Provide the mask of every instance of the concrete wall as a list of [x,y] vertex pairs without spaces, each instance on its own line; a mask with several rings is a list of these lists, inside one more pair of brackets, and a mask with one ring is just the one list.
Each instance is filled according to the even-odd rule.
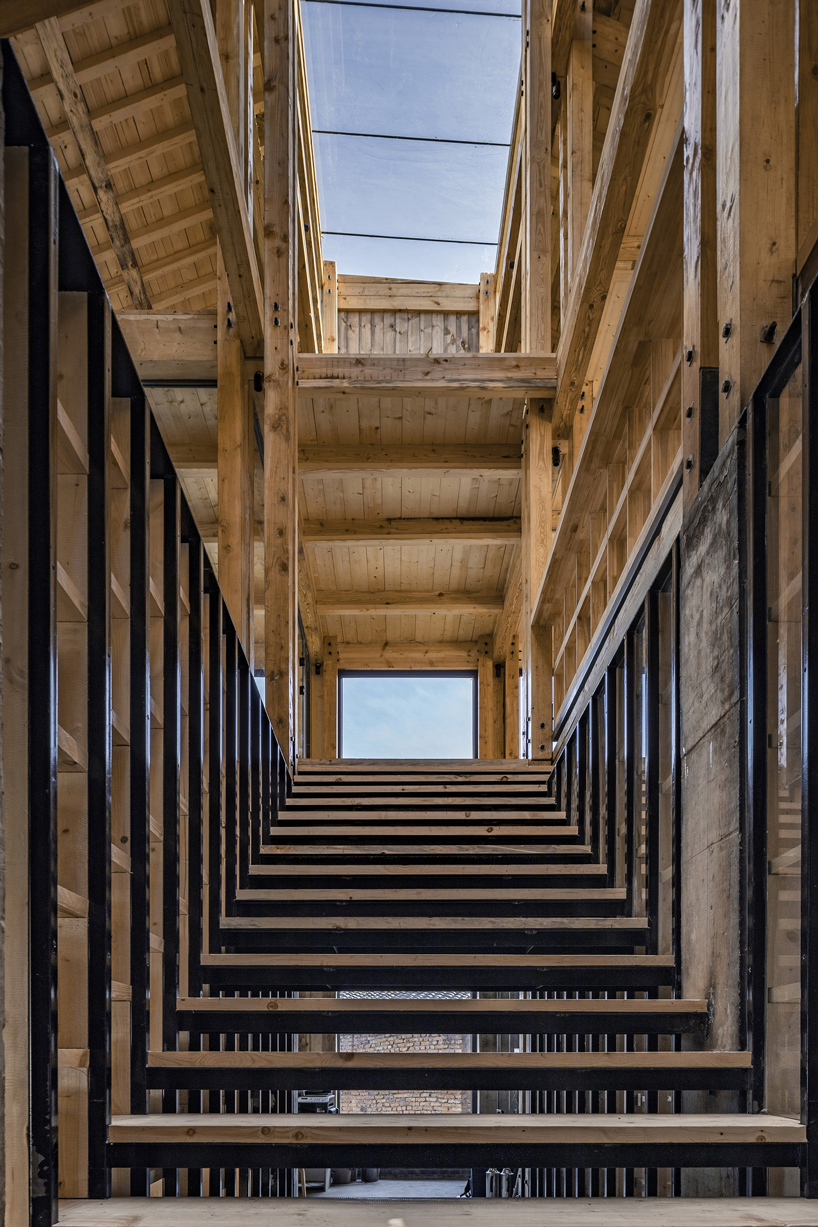
[[[703,1046],[716,1051],[738,1047],[740,1018],[740,832],[742,711],[740,704],[740,621],[738,471],[737,435],[733,431],[684,522],[681,539],[681,654],[680,677],[682,721],[682,957],[684,997],[710,999],[714,1022]],[[688,1170],[683,1176],[683,1191],[688,1196],[736,1195],[735,1174],[731,1169]],[[740,1110],[735,1093],[686,1093],[685,1111]]]

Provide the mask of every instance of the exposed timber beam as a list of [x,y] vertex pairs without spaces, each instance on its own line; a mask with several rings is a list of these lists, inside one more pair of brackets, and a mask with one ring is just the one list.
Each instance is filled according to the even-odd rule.
[[[81,10],[93,10],[93,5],[89,5],[86,0],[0,0],[0,37],[9,38],[35,26],[50,18],[58,19]],[[93,18],[90,12],[89,20]]]
[[[176,381],[211,383],[216,380],[217,371],[216,316],[215,311],[182,313],[142,312],[118,312],[117,320],[142,381],[166,381],[170,384]],[[216,467],[216,450],[211,447],[212,461],[198,467]]]
[[[91,126],[97,131],[140,115],[184,96],[185,86],[181,77],[160,82],[134,94],[126,95],[115,101],[89,111]],[[52,143],[69,134],[74,135],[73,128],[69,120],[46,129],[46,134]],[[55,78],[55,82],[59,92],[59,85]]]
[[[127,192],[118,192],[117,197],[123,213],[141,208],[150,203],[171,196],[180,191],[204,180],[204,171],[200,165],[194,165],[142,185]],[[98,207],[92,206],[78,211],[77,215],[81,223],[89,225],[95,224],[102,220]]]
[[[134,162],[164,154],[182,146],[193,143],[197,137],[194,126],[191,122],[187,121],[172,128],[161,131],[131,145],[109,154],[105,158],[108,171],[112,173],[129,168]],[[87,178],[87,172],[83,164],[63,172],[63,178],[67,187],[72,187]]]
[[113,187],[100,145],[94,130],[85,97],[73,71],[73,66],[57,18],[51,17],[37,25],[36,30],[58,92],[68,124],[78,148],[109,236],[112,248],[134,306],[141,310],[149,310],[151,304]]
[[[183,248],[148,264],[141,266],[141,273],[145,281],[176,271],[201,259],[212,259],[216,254],[216,239],[209,239],[192,247]],[[120,274],[105,283],[109,293],[124,287],[124,280]],[[154,308],[158,307],[162,296],[155,297]],[[185,293],[189,293],[188,284],[184,284]]]
[[431,282],[359,276],[348,276],[341,274],[338,285],[338,306],[340,310],[387,311],[418,311],[456,313],[477,313],[479,286],[467,283]]
[[[126,66],[171,49],[174,45],[174,36],[171,27],[164,27],[140,36],[128,42],[107,48],[103,51],[74,63],[74,70],[77,80],[82,84],[117,71]],[[44,92],[55,85],[50,73],[28,81],[30,91],[35,96]]]
[[415,477],[427,476],[438,477],[459,474],[489,477],[508,477],[518,475],[520,470],[519,445],[503,445],[439,446],[433,445],[403,446],[389,449],[349,445],[307,445],[299,448],[299,475],[304,478],[311,477],[347,476],[353,473],[363,473],[373,476],[399,477],[404,472]]
[[263,298],[261,281],[253,243],[252,230],[245,199],[241,162],[233,129],[221,67],[215,29],[209,0],[169,0],[170,18],[206,178],[217,236],[219,240],[235,309],[237,328],[247,356],[263,353]]
[[556,388],[556,362],[553,355],[542,355],[477,353],[465,355],[406,355],[384,354],[365,355],[299,354],[297,382],[301,394],[335,395],[368,393],[372,395],[421,396],[485,395],[517,398],[529,395],[552,396]]
[[503,594],[498,592],[407,592],[382,590],[373,592],[343,591],[321,591],[316,594],[316,605],[320,615],[349,613],[381,615],[387,613],[397,613],[417,615],[442,614],[452,613],[469,615],[498,614],[503,609]]
[[337,643],[338,666],[343,669],[399,670],[408,668],[423,669],[473,669],[477,667],[478,647],[476,642],[462,641],[424,642],[420,641],[376,643]]
[[301,537],[306,545],[332,545],[351,544],[365,546],[435,543],[442,540],[472,545],[516,544],[520,538],[520,518],[491,519],[407,519],[394,518],[378,520],[308,520],[303,523]]
[[637,0],[595,183],[558,348],[559,391],[556,398],[553,425],[555,437],[566,437],[582,388],[631,209],[636,194],[667,69],[668,56],[673,50],[681,24],[681,5],[674,0]]

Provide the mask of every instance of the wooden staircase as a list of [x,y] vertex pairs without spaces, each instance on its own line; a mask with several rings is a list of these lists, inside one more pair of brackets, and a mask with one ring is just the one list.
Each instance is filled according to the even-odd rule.
[[[629,893],[602,857],[603,832],[580,829],[557,803],[549,773],[528,762],[302,762],[281,806],[259,814],[257,829],[225,829],[220,873],[211,876],[210,933],[200,960],[201,994],[178,997],[172,1021],[177,1047],[148,1053],[146,1076],[148,1090],[161,1093],[163,1112],[113,1117],[107,1153],[111,1166],[172,1170],[283,1169],[310,1166],[471,1167],[477,1193],[487,1167],[653,1171],[694,1166],[771,1167],[798,1164],[805,1134],[799,1121],[741,1112],[751,1073],[750,1053],[708,1051],[709,1003],[682,997],[678,963],[671,953],[655,953],[651,917],[628,914]],[[511,1115],[308,1115],[292,1113],[292,1092],[326,1090],[516,1090],[528,1093],[529,1112]],[[292,1036],[395,1033],[521,1036],[530,1052],[292,1052]],[[683,1091],[732,1091],[736,1112],[704,1114],[682,1112]]]

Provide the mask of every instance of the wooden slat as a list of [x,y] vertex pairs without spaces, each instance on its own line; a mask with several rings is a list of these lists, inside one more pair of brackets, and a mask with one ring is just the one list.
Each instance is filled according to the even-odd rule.
[[140,310],[149,310],[151,304],[112,184],[109,171],[92,123],[91,115],[82,90],[75,77],[71,60],[57,18],[51,17],[37,25],[37,33],[59,95],[69,128],[76,142],[110,239],[112,248],[134,306]]
[[603,917],[453,917],[402,916],[392,917],[223,917],[220,926],[225,930],[281,930],[372,931],[407,930],[410,926],[414,930],[449,931],[519,931],[535,933],[539,931],[576,932],[590,932],[623,931],[628,933],[646,931],[649,925],[645,918]]
[[[607,866],[596,864],[576,864],[562,865],[549,862],[518,864],[419,864],[397,860],[382,860],[375,864],[357,863],[307,865],[278,863],[270,866],[250,866],[251,881],[253,875],[273,875],[283,877],[359,875],[368,876],[438,876],[448,878],[477,875],[481,877],[501,875],[547,877],[552,876],[604,876],[607,872]],[[391,849],[391,856],[404,856],[403,849]],[[247,899],[257,896],[243,890],[240,897]],[[262,897],[276,898],[278,893],[274,890]]]
[[[339,668],[347,669],[399,669],[414,668],[437,669],[474,669],[477,663],[477,644],[470,641],[443,641],[435,643],[420,642],[359,644],[340,642],[337,648]],[[318,777],[308,773],[301,781],[315,783]],[[356,777],[363,782],[373,782],[371,777]],[[391,783],[396,777],[388,777]],[[352,777],[340,776],[344,780]]]
[[528,355],[475,353],[466,355],[421,355],[409,354],[323,355],[299,354],[297,381],[301,393],[328,395],[358,394],[364,392],[402,396],[456,395],[478,396],[482,393],[516,398],[528,395],[552,396],[556,388],[556,361],[553,355],[532,356]]
[[596,1014],[628,1016],[637,1013],[647,1018],[686,1013],[706,1018],[709,1011],[708,1001],[698,999],[670,999],[656,998],[632,1000],[610,999],[484,999],[417,998],[377,999],[334,998],[299,999],[219,997],[215,998],[178,998],[176,1007],[179,1011],[223,1014],[226,1018],[235,1013],[266,1015],[278,1012],[356,1014],[365,1008],[374,1018],[381,1014],[401,1014],[408,1019],[431,1012],[436,1013],[444,1010],[454,1016],[461,1014],[484,1016],[488,1025],[493,1015],[510,1013],[519,1017],[521,1028],[552,1015],[582,1018]]
[[291,889],[245,889],[238,892],[237,898],[244,901],[280,903],[289,902],[386,902],[393,901],[397,903],[451,900],[455,902],[476,901],[513,903],[517,900],[531,902],[623,902],[626,898],[625,888],[532,888],[515,886],[512,893],[508,887],[471,889],[458,887],[432,888],[400,888],[393,886],[386,888],[348,888],[335,885],[332,889],[301,888]]
[[[591,850],[589,846],[579,845],[541,845],[490,843],[399,845],[378,843],[374,844],[363,843],[349,844],[324,843],[314,846],[286,844],[263,845],[261,850],[265,855],[284,856],[298,855],[357,856],[369,855],[438,856],[474,855],[487,857],[506,855],[559,855],[563,857],[588,856]],[[259,871],[264,873],[264,867],[258,866]]]
[[599,968],[603,970],[621,967],[674,967],[673,955],[594,955],[572,954],[562,955],[468,954],[443,955],[418,953],[410,954],[391,953],[337,954],[229,954],[203,954],[202,966],[268,967],[312,967],[351,968],[379,967],[480,968],[499,965],[542,970],[565,968]]
[[[74,71],[77,81],[81,84],[119,71],[124,67],[171,49],[174,45],[174,36],[171,28],[167,26],[149,32],[124,43],[119,43],[100,52],[73,63]],[[50,73],[28,81],[30,92],[36,96],[55,85]]]

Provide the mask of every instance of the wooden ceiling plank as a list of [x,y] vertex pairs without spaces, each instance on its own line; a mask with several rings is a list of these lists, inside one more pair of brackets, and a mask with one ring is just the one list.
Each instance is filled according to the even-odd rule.
[[79,150],[109,235],[112,247],[134,306],[141,310],[150,310],[151,304],[119,206],[99,142],[93,129],[89,112],[82,90],[74,75],[71,60],[57,19],[52,17],[36,26],[38,36],[60,96],[61,102]]
[[[117,193],[120,208],[124,214],[170,196],[204,181],[204,169],[198,164],[148,182],[129,191]],[[92,206],[77,211],[78,219],[85,225],[94,225],[102,220],[98,207]]]
[[[172,29],[168,26],[151,31],[125,43],[118,44],[74,63],[74,69],[77,80],[82,84],[119,71],[123,67],[169,50],[174,47],[175,41]],[[34,97],[55,86],[52,76],[48,73],[29,81],[28,86]]]
[[[320,445],[299,447],[299,473],[302,478],[344,476],[357,472],[384,477],[440,477],[444,475],[510,476],[520,472],[519,446],[481,445],[454,447],[427,445],[388,448],[367,448],[362,446]],[[404,483],[402,510],[409,513],[412,494]]]
[[[216,250],[216,244],[214,239],[209,239],[202,243],[176,251],[169,255],[141,267],[141,272],[144,280],[149,281],[155,278],[178,270],[200,259],[215,256]],[[124,288],[124,281],[121,276],[117,276],[110,281],[106,282],[106,289],[110,292]],[[154,309],[158,306],[158,301],[155,297],[153,301]]]
[[[90,122],[96,132],[113,124],[137,117],[146,111],[152,110],[185,95],[185,83],[180,77],[161,82],[135,94],[125,96],[89,112]],[[75,136],[70,119],[46,129],[46,134],[52,143],[67,135]],[[55,83],[62,101],[62,91],[55,77]]]
[[[192,122],[186,122],[172,128],[153,134],[143,140],[104,156],[109,173],[125,170],[135,163],[156,156],[163,155],[181,146],[195,142],[196,132]],[[86,178],[88,174],[83,164],[63,171],[63,179],[67,187],[73,187]]]

